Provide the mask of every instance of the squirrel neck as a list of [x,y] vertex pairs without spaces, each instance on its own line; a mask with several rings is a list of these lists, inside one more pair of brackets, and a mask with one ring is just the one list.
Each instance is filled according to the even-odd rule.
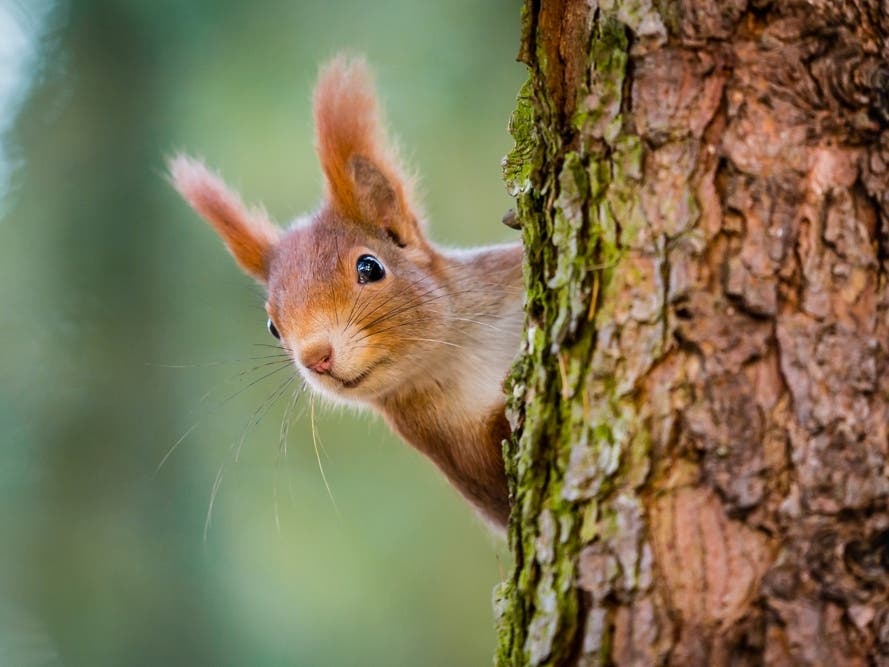
[[503,382],[518,350],[522,326],[522,249],[519,243],[464,251],[440,251],[442,286],[452,294],[446,340],[428,368],[416,378],[378,400],[376,407],[395,431],[434,462],[458,489],[488,520],[501,527],[505,526],[509,514],[508,495],[502,455],[502,441],[509,436],[509,426],[504,414]]

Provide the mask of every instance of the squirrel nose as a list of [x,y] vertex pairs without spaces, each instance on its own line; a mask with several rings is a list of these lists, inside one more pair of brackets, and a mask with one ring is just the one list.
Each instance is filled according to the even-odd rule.
[[332,348],[329,343],[323,343],[311,347],[302,352],[300,358],[303,365],[313,371],[320,374],[328,374],[333,364],[332,360],[333,352]]

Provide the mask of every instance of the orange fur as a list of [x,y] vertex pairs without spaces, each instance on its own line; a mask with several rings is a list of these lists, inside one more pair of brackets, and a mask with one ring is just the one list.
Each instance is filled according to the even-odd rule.
[[268,253],[280,236],[280,229],[273,224],[264,209],[248,209],[237,194],[231,190],[219,176],[212,172],[201,162],[184,155],[179,155],[170,160],[169,167],[172,183],[186,201],[215,228],[242,269],[258,280],[263,281],[268,277]]
[[394,191],[398,212],[405,217],[416,217],[410,199],[410,185],[391,150],[387,146],[369,69],[363,59],[348,60],[340,55],[322,68],[313,95],[316,135],[316,150],[326,178],[329,203],[336,213],[353,220],[374,223],[378,221],[369,219],[357,191],[350,162],[355,157],[367,159],[385,177]]
[[[268,285],[267,311],[286,350],[310,387],[336,400],[366,405],[379,413],[402,438],[431,459],[463,495],[492,523],[504,528],[510,509],[501,446],[510,429],[505,417],[502,382],[519,346],[522,325],[521,244],[514,244],[464,251],[442,250],[425,240],[410,194],[410,186],[383,137],[370,77],[364,61],[337,58],[323,69],[314,94],[317,151],[326,179],[327,197],[321,208],[281,233],[262,211],[249,211],[216,175],[191,158],[179,157],[171,163],[172,180],[184,197],[220,234],[242,268]],[[386,269],[383,278],[361,282],[356,264],[363,255],[371,255]],[[322,372],[314,364],[321,351],[329,356]]]

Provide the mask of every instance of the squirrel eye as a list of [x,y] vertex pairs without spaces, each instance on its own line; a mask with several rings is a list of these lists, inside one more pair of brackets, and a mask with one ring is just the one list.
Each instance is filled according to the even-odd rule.
[[378,281],[385,276],[385,269],[379,260],[370,254],[360,255],[356,263],[356,267],[359,285]]
[[267,327],[270,334],[275,338],[280,340],[280,333],[270,318],[269,318],[267,322]]

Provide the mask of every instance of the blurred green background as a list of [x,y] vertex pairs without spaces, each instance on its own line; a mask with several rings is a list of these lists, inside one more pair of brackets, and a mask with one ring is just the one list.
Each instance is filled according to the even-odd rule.
[[[280,222],[316,206],[322,186],[313,153],[309,96],[318,64],[342,49],[366,54],[375,69],[390,124],[422,179],[432,236],[445,245],[475,244],[515,238],[499,221],[510,204],[500,180],[499,161],[511,145],[505,126],[524,73],[516,61],[520,8],[508,0],[273,2],[151,0],[0,0],[0,421],[0,665],[487,665],[494,650],[491,589],[508,568],[506,552],[426,460],[396,440],[376,417],[318,405],[315,413],[324,466],[337,506],[329,497],[315,461],[305,398],[295,409],[285,457],[277,453],[287,400],[281,399],[250,429],[281,376],[261,379],[268,342],[260,289],[239,273],[217,239],[176,196],[163,177],[163,157],[180,148],[202,155],[252,202],[262,201]],[[208,507],[219,472],[222,478],[205,538]],[[158,463],[183,434],[187,436],[158,472]],[[238,462],[231,452],[247,429]],[[22,85],[28,77],[34,85],[26,100]]]

